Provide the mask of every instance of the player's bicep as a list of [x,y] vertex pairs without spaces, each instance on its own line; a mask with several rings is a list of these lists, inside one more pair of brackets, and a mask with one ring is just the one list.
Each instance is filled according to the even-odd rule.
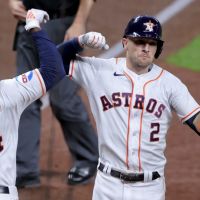
[[16,77],[12,79],[4,80],[2,83],[2,92],[4,97],[3,98],[6,106],[12,107],[17,105],[23,108],[24,108],[31,103],[40,97],[45,93],[46,89],[45,90],[45,85],[40,74],[38,70],[35,70],[31,71]]
[[96,72],[96,66],[95,66],[90,62],[91,60],[91,58],[89,58],[77,56],[76,60],[73,60],[70,62],[69,77],[77,82],[77,83],[85,88],[91,86],[91,80],[93,80],[95,76]]
[[182,121],[186,121],[189,117],[190,119],[190,115],[195,112],[197,113],[199,109],[198,110],[199,106],[198,104],[195,100],[191,95],[187,88],[182,82],[178,81],[177,80],[176,85],[175,83],[176,87],[173,87],[171,97],[170,99],[172,107],[173,107],[179,117]]
[[9,108],[21,107],[22,104],[23,106],[23,102],[24,100],[21,94],[21,92],[18,86],[18,85],[14,79],[7,79],[2,81],[1,82],[1,105],[3,109],[6,108],[6,109]]

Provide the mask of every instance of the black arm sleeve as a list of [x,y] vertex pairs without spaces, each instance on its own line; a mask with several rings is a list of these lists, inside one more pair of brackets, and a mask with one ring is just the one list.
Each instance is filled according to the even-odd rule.
[[68,41],[66,41],[58,45],[57,44],[57,48],[61,55],[63,61],[66,74],[70,73],[69,72],[69,68],[70,62],[72,59],[75,59],[77,53],[81,52],[83,49],[80,45],[78,41],[78,38],[74,38]]
[[196,117],[200,112],[197,113],[185,122],[190,128],[192,128],[200,137],[200,133],[196,128],[193,123],[193,121],[194,121]]
[[32,33],[32,36],[38,50],[39,57],[40,63],[40,68],[39,70],[43,78],[47,90],[48,90],[66,75],[61,57],[59,53],[56,48],[55,44],[49,39],[46,33],[42,29],[41,31],[35,32]]

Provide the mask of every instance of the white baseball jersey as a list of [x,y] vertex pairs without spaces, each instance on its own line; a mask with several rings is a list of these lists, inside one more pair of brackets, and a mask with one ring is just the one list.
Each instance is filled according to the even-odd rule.
[[[16,154],[18,139],[18,127],[21,114],[26,107],[31,103],[40,97],[46,92],[46,88],[41,75],[38,69],[33,70],[24,74],[11,79],[4,80],[0,81],[0,185],[5,186],[14,186],[16,177]],[[28,135],[28,129],[27,132]]]
[[82,86],[86,90],[90,103],[92,112],[96,122],[99,140],[99,148],[100,160],[112,166],[113,168],[128,172],[133,172],[158,171],[162,177],[164,174],[164,167],[166,163],[166,159],[164,155],[164,151],[166,146],[166,136],[172,116],[172,111],[175,111],[182,122],[184,122],[196,113],[200,111],[200,107],[193,98],[184,84],[176,77],[167,71],[154,64],[149,72],[141,75],[135,73],[127,68],[125,58],[113,59],[87,58],[77,57],[77,60],[71,62],[69,75]]

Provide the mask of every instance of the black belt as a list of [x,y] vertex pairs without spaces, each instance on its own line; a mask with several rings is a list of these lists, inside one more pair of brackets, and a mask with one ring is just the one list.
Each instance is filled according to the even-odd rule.
[[5,194],[9,194],[9,188],[5,186],[0,186],[0,193]]
[[[111,169],[110,174],[111,176],[121,179],[122,181],[129,182],[137,182],[144,181],[144,173],[124,173]],[[160,177],[160,174],[156,171],[154,172],[152,172],[152,180],[154,180]],[[99,168],[98,166],[98,170],[102,171],[102,173],[105,166],[103,163],[100,163]]]

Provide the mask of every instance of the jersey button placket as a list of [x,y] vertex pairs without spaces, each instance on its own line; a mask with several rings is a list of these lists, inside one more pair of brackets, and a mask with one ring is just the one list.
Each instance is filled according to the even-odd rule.
[[135,107],[136,99],[136,95],[140,95],[141,94],[140,81],[140,77],[137,76],[135,79],[136,79],[135,84],[135,94],[133,100],[132,109],[133,115],[131,119],[131,128],[132,126],[131,135],[131,145],[130,143],[131,150],[130,148],[131,156],[130,160],[131,165],[130,169],[135,170],[133,171],[137,171],[139,170],[138,161],[138,148],[139,138],[140,122],[140,118],[141,110],[136,108]]

